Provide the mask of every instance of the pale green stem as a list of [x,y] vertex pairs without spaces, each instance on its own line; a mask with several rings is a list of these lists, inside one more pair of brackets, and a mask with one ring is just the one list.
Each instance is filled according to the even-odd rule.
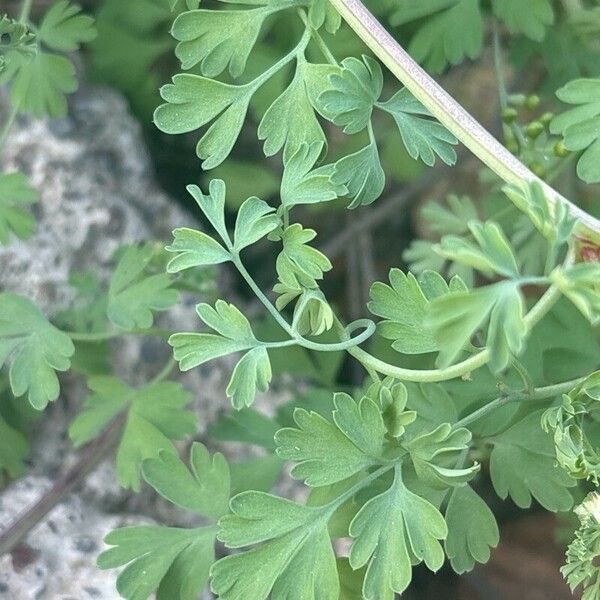
[[510,403],[522,401],[536,401],[550,399],[570,391],[585,379],[585,377],[582,377],[562,383],[533,389],[531,393],[525,392],[519,392],[497,398],[468,415],[453,425],[456,428],[463,427]]
[[578,233],[595,241],[600,239],[600,221],[573,204],[540,179],[515,157],[480,124],[451,96],[442,88],[415,62],[359,0],[331,0],[332,4],[355,32],[387,67],[436,118],[485,164],[506,182],[521,186],[537,180],[542,185],[549,199],[553,204],[561,201],[567,204],[570,214],[579,220]]
[[24,0],[22,4],[20,13],[19,18],[19,22],[25,24],[29,19],[33,3],[33,0]]
[[12,127],[19,112],[18,105],[14,104],[11,109],[5,122],[0,133],[0,151],[4,146],[7,138]]
[[85,342],[100,342],[105,341],[126,335],[144,335],[168,338],[172,332],[158,328],[149,328],[145,329],[140,329],[116,331],[88,332],[62,331],[74,341]]

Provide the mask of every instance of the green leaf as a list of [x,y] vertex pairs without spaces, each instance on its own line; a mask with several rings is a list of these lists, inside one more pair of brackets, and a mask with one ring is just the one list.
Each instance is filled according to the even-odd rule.
[[546,28],[550,26],[554,23],[554,13],[551,0],[534,0],[524,3],[520,0],[493,0],[492,4],[494,12],[505,24],[511,33],[522,33],[534,41],[540,42],[544,39],[546,32]]
[[285,163],[281,186],[281,200],[284,207],[290,208],[296,205],[318,203],[333,200],[348,193],[346,187],[342,184],[336,183],[332,178],[334,165],[325,165],[313,170],[313,168],[321,153],[323,146],[322,142],[316,142],[309,145],[303,142]]
[[481,466],[477,463],[467,468],[454,468],[462,453],[470,448],[471,434],[467,429],[461,428],[455,429],[448,423],[443,423],[433,430],[415,437],[405,444],[418,477],[425,484],[435,489],[444,489],[450,486],[461,486],[473,478]]
[[443,238],[439,247],[440,254],[450,260],[467,265],[487,274],[494,273],[510,278],[519,277],[519,269],[514,253],[508,240],[499,225],[490,220],[484,223],[472,221],[468,225],[476,243],[461,237],[450,235]]
[[348,478],[365,468],[377,464],[383,452],[384,438],[386,430],[379,408],[370,398],[364,396],[358,404],[348,394],[339,393],[334,395],[335,409],[333,413],[334,424],[317,413],[298,408],[294,413],[294,420],[299,428],[284,428],[277,432],[275,439],[278,445],[277,455],[285,460],[292,460],[297,463],[291,471],[293,477],[304,480],[307,485],[314,487],[328,485]]
[[102,570],[126,566],[117,579],[117,589],[120,595],[127,600],[145,600],[157,589],[157,600],[196,600],[208,581],[209,569],[214,560],[215,527],[203,527],[192,529],[184,529],[155,526],[138,526],[117,529],[106,536],[105,542],[114,547],[103,552],[98,558],[98,565]]
[[266,156],[272,156],[284,148],[284,162],[288,162],[303,144],[319,146],[319,151],[313,162],[325,151],[327,142],[326,138],[313,110],[306,79],[309,64],[300,60],[291,83],[271,105],[265,113],[258,127],[258,139],[264,141],[263,151]]
[[578,176],[587,183],[600,183],[600,136],[598,132],[600,125],[600,79],[577,79],[570,82],[556,92],[557,97],[564,103],[575,105],[575,107],[554,118],[550,125],[551,133],[563,136],[566,148],[576,152],[583,151],[577,165]]
[[318,97],[317,102],[323,114],[330,115],[333,123],[343,127],[345,133],[350,134],[361,132],[369,124],[373,108],[381,93],[383,86],[383,75],[379,63],[371,57],[363,55],[362,60],[352,57],[347,58],[342,61],[342,70],[340,74],[334,73],[329,76],[329,80],[331,89],[325,91]]
[[17,106],[20,112],[32,114],[36,118],[47,116],[54,118],[66,116],[67,110],[66,94],[72,93],[77,90],[78,85],[74,67],[71,61],[65,57],[50,53],[38,52],[31,60],[21,65],[14,78],[11,90],[11,101],[13,106]]
[[478,0],[429,0],[425,3],[421,0],[411,0],[403,4],[390,18],[391,25],[397,26],[424,17],[428,17],[419,28],[409,44],[409,51],[416,60],[424,64],[427,69],[440,74],[448,64],[457,65],[466,58],[475,59],[479,57],[483,43],[484,23]]
[[253,402],[258,391],[263,392],[268,391],[272,375],[271,365],[267,351],[264,346],[254,348],[245,354],[235,367],[230,381],[227,387],[226,392],[227,396],[231,399],[233,407],[238,410],[250,406]]
[[174,305],[178,299],[178,294],[176,290],[170,288],[172,282],[167,274],[157,274],[149,276],[144,276],[144,271],[154,256],[155,251],[149,244],[141,247],[133,246],[128,247],[118,263],[111,277],[108,295],[107,316],[114,325],[126,330],[131,330],[136,328],[145,329],[151,327],[154,320],[153,311],[163,311]]
[[497,493],[502,498],[509,496],[521,508],[529,508],[533,497],[545,508],[553,512],[569,510],[574,502],[568,488],[575,486],[575,482],[557,465],[553,442],[551,436],[543,431],[540,425],[541,411],[537,411],[524,418],[502,433],[493,437],[489,441],[493,446],[490,461],[490,471],[492,482]]
[[446,129],[443,125],[432,119],[428,110],[410,93],[408,89],[404,88],[398,92],[387,102],[376,104],[379,108],[389,113],[394,119],[399,130],[405,147],[409,155],[414,159],[421,159],[426,165],[431,166],[435,165],[436,155],[447,165],[455,165],[457,157],[456,153],[452,146],[458,143],[456,137]]
[[194,10],[180,14],[173,23],[172,36],[179,41],[176,50],[176,54],[182,64],[182,68],[187,70],[199,64],[202,74],[208,77],[216,77],[228,67],[231,76],[237,78],[244,72],[248,57],[257,40],[264,21],[270,14],[279,9],[278,4],[247,10]]
[[176,273],[194,267],[220,264],[231,260],[231,254],[221,246],[221,245],[208,235],[199,231],[187,228],[178,228],[173,231],[174,239],[173,243],[165,248],[169,252],[178,254],[168,262],[167,269],[168,273]]
[[93,25],[94,19],[87,15],[81,14],[81,8],[75,4],[70,4],[68,0],[60,0],[49,7],[38,29],[39,39],[52,49],[67,52],[78,50],[80,44],[93,40],[96,36],[96,31]]
[[10,293],[1,293],[0,298],[0,365],[4,364],[11,355],[12,357],[9,373],[9,378],[12,392],[17,397],[27,393],[30,404],[37,410],[43,410],[49,402],[57,399],[60,389],[59,382],[55,371],[67,371],[70,367],[70,358],[74,352],[74,347],[70,337],[52,325],[33,302],[26,297]]
[[433,331],[427,326],[426,319],[431,301],[438,297],[455,292],[466,292],[466,288],[459,278],[454,278],[448,285],[439,274],[432,271],[425,271],[418,281],[411,272],[405,275],[400,269],[392,269],[389,274],[391,287],[381,282],[375,282],[371,287],[368,307],[371,313],[385,319],[378,324],[379,333],[385,338],[393,340],[392,347],[400,353],[415,354],[437,351],[440,347],[435,338]]
[[593,325],[597,324],[600,320],[600,263],[594,262],[587,263],[579,263],[564,269],[558,268],[551,273],[550,278],[552,281],[561,291],[581,312]]
[[3,63],[4,71],[0,68],[0,72],[3,76],[3,81],[8,81],[14,72],[22,63],[30,58],[37,53],[36,35],[31,31],[27,25],[11,18],[3,14],[0,18],[0,62],[4,61]]
[[421,216],[427,221],[427,226],[431,231],[441,235],[451,234],[460,235],[468,233],[468,223],[478,219],[478,214],[476,206],[468,196],[458,196],[454,194],[449,194],[446,199],[447,206],[433,201],[426,203],[421,211]]
[[269,206],[266,202],[255,197],[250,197],[240,206],[236,220],[234,240],[234,251],[239,252],[244,248],[253,244],[278,227],[281,223],[279,217],[274,213],[275,209]]
[[215,167],[228,156],[241,130],[252,94],[252,90],[245,86],[234,86],[196,75],[188,74],[177,74],[172,78],[173,83],[163,86],[160,91],[162,99],[167,102],[157,108],[154,114],[154,122],[161,131],[171,134],[187,133],[198,129],[219,117],[211,126],[199,141],[196,149],[199,157],[205,160],[203,168],[207,169]]
[[352,209],[373,203],[382,193],[385,186],[385,174],[380,162],[379,155],[376,143],[374,139],[368,145],[354,153],[344,157],[335,163],[334,170],[330,177],[330,182],[337,186],[345,186],[351,199],[348,209]]
[[9,425],[5,419],[0,415],[0,474],[6,474],[11,478],[16,478],[22,475],[26,470],[25,460],[29,454],[30,448],[29,442],[21,432]]
[[241,493],[231,500],[232,514],[224,516],[219,523],[221,527],[218,537],[228,547],[237,548],[264,542],[263,544],[243,553],[225,557],[218,561],[211,570],[213,592],[222,600],[263,600],[268,597],[278,600],[295,597],[299,593],[298,584],[302,582],[302,593],[325,600],[339,600],[339,586],[335,558],[327,528],[327,511],[318,507],[307,507],[264,493],[250,491]]
[[88,386],[92,393],[86,400],[83,409],[69,427],[69,435],[75,446],[80,446],[99,436],[121,413],[127,412],[125,424],[121,434],[117,455],[117,469],[120,485],[138,491],[140,487],[140,469],[144,459],[158,457],[162,449],[175,454],[171,439],[182,439],[195,431],[196,417],[193,412],[184,409],[191,402],[192,396],[180,384],[173,382],[164,382],[150,385],[140,389],[133,389],[113,376],[99,376],[88,379]]
[[310,5],[308,15],[311,26],[317,30],[324,26],[327,32],[334,34],[337,32],[341,25],[341,15],[328,0],[313,0]]
[[210,180],[208,195],[204,195],[198,186],[192,185],[186,187],[187,191],[191,194],[201,210],[222,239],[229,247],[231,244],[225,223],[226,187],[224,181],[217,179]]
[[218,518],[227,512],[230,495],[230,480],[229,467],[223,455],[217,452],[211,457],[204,444],[193,442],[190,452],[190,469],[187,468],[177,455],[169,452],[161,451],[157,458],[146,459],[142,466],[143,479],[164,498],[180,507],[200,515],[212,518]]
[[276,259],[276,268],[280,281],[289,288],[303,287],[308,288],[318,288],[316,281],[322,279],[324,272],[331,270],[332,266],[328,258],[318,250],[308,245],[316,236],[316,232],[311,229],[303,229],[300,224],[296,223],[286,228],[281,235],[283,249]]
[[432,504],[408,490],[402,479],[401,469],[397,466],[393,483],[389,489],[369,500],[356,515],[350,525],[350,535],[355,539],[350,552],[350,565],[355,569],[368,565],[363,586],[363,597],[367,600],[393,600],[395,593],[402,593],[407,587],[411,580],[412,565],[424,561],[429,569],[436,571],[443,565],[444,553],[439,540],[446,538],[448,531],[443,517]]
[[472,570],[477,562],[486,563],[490,557],[490,548],[495,548],[499,542],[499,532],[497,523],[493,513],[485,502],[468,484],[462,487],[456,487],[452,490],[446,511],[445,518],[448,528],[448,536],[445,543],[446,553],[455,572],[461,574]]
[[39,201],[39,196],[35,188],[30,186],[25,175],[19,172],[0,174],[0,244],[8,244],[11,233],[21,240],[26,240],[31,236],[35,228],[35,221],[27,207]]

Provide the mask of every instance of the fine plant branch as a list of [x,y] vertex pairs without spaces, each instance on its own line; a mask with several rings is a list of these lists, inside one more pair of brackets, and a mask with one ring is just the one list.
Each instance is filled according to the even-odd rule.
[[537,401],[551,399],[569,392],[579,384],[586,379],[581,377],[561,383],[535,388],[529,391],[524,390],[503,395],[495,399],[469,414],[455,423],[454,428],[464,427],[507,404],[525,401]]
[[361,39],[388,68],[435,117],[486,165],[507,183],[521,186],[536,182],[540,183],[552,204],[563,202],[567,205],[571,215],[578,219],[578,234],[595,242],[600,241],[600,221],[571,202],[550,186],[541,180],[499,142],[450,95],[421,68],[387,31],[363,4],[360,0],[330,0],[344,19]]
[[0,556],[9,552],[25,539],[29,532],[52,511],[54,507],[62,501],[91,473],[95,470],[114,448],[125,421],[126,414],[121,414],[102,435],[89,445],[76,463],[72,467],[56,480],[52,487],[33,505],[22,513],[7,529],[0,533]]
[[154,327],[150,328],[142,329],[136,329],[125,331],[112,331],[114,330],[95,332],[62,331],[74,341],[85,342],[100,342],[121,337],[125,334],[134,335],[143,335],[160,337],[166,339],[167,339],[171,336],[173,332],[168,330]]

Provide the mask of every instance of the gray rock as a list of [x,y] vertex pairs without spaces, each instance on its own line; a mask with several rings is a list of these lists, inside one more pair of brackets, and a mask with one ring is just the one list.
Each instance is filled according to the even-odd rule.
[[[32,530],[26,541],[18,545],[11,553],[0,557],[0,599],[22,600],[115,600],[118,596],[115,588],[116,571],[101,571],[95,565],[95,558],[100,551],[106,548],[102,540],[113,528],[129,525],[149,524],[149,519],[132,515],[120,516],[107,515],[93,504],[83,501],[77,495],[70,495],[52,511],[51,515]],[[0,529],[9,525],[23,507],[31,504],[51,487],[51,480],[43,477],[28,476],[12,485],[0,498]]]

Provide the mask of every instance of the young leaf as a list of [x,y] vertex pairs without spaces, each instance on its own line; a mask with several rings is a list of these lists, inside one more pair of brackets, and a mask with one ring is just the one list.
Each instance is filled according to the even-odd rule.
[[37,410],[43,410],[50,401],[56,400],[60,392],[59,383],[55,371],[67,371],[70,367],[70,358],[74,352],[74,347],[70,337],[49,323],[33,301],[23,296],[3,292],[0,296],[0,365],[4,364],[12,354],[12,361],[9,372],[9,378],[12,391],[16,397],[27,393],[30,404]]
[[449,423],[443,423],[433,430],[410,439],[405,446],[408,451],[416,473],[419,479],[429,486],[435,489],[444,489],[450,486],[461,486],[473,478],[480,468],[479,463],[475,463],[469,468],[454,468],[462,452],[468,449],[472,434],[465,428],[453,429]]
[[219,117],[198,142],[197,153],[200,158],[205,159],[204,168],[214,168],[227,157],[237,138],[241,129],[252,93],[251,89],[245,86],[235,86],[192,74],[177,74],[172,79],[173,83],[163,86],[160,91],[162,99],[167,102],[157,108],[154,114],[154,122],[161,131],[172,134],[187,133],[198,129]]
[[358,133],[364,129],[370,121],[373,108],[381,93],[383,86],[383,75],[379,63],[371,57],[363,55],[362,60],[352,57],[347,58],[342,61],[342,70],[340,74],[334,73],[329,78],[331,89],[325,91],[318,97],[317,102],[323,113],[331,116],[332,122],[344,128],[344,132],[348,134]]
[[204,444],[193,442],[190,452],[190,469],[187,468],[177,455],[169,452],[161,451],[157,458],[146,459],[142,466],[142,473],[144,480],[169,502],[200,515],[212,518],[218,518],[227,512],[230,495],[230,474],[227,462],[222,454],[216,453],[211,457]]
[[126,423],[122,432],[117,453],[117,469],[120,485],[138,491],[140,487],[140,468],[144,459],[160,456],[161,449],[174,454],[175,450],[170,440],[183,438],[195,431],[196,416],[185,408],[192,400],[191,394],[183,389],[180,384],[172,382],[163,382],[135,390],[113,376],[99,376],[88,379],[88,385],[92,393],[87,399],[83,409],[69,427],[69,435],[75,446],[81,446],[101,434],[115,419],[120,413],[127,411]]
[[221,517],[218,538],[228,547],[237,548],[264,542],[263,544],[245,552],[223,558],[216,563],[211,570],[213,592],[222,600],[263,600],[268,597],[279,600],[294,597],[299,591],[298,587],[302,581],[302,593],[325,600],[339,600],[339,586],[335,557],[327,529],[327,511],[319,507],[307,507],[265,493],[250,491],[235,496],[231,502],[232,514]]
[[184,529],[156,526],[136,526],[114,530],[105,537],[105,542],[114,547],[103,552],[98,558],[98,565],[102,570],[126,566],[117,579],[117,589],[120,595],[127,600],[146,600],[155,590],[157,600],[196,600],[208,581],[209,569],[214,560],[215,527],[211,526],[188,529]]
[[554,13],[551,0],[534,0],[524,3],[520,0],[493,0],[492,4],[494,12],[505,24],[511,33],[522,33],[534,41],[540,42],[544,39],[547,27],[553,24],[554,20]]
[[289,161],[302,145],[318,146],[319,150],[313,161],[313,165],[326,147],[327,140],[313,110],[306,79],[307,75],[308,63],[299,62],[292,82],[271,105],[265,113],[258,127],[258,138],[265,141],[263,148],[265,156],[272,156],[284,148],[284,162]]
[[458,143],[455,136],[439,123],[431,118],[429,111],[410,93],[408,89],[404,88],[398,92],[387,102],[376,104],[379,108],[389,113],[394,119],[399,130],[405,147],[409,155],[414,159],[420,158],[426,165],[431,166],[435,165],[436,155],[447,165],[454,165],[457,158],[456,152],[451,146]]
[[565,269],[555,269],[551,274],[550,278],[553,282],[561,291],[581,312],[593,325],[597,324],[600,320],[600,263],[596,262],[591,262],[587,263],[579,263]]
[[226,186],[224,181],[219,179],[214,179],[209,182],[209,195],[204,195],[199,187],[194,185],[187,186],[187,191],[191,194],[201,210],[222,239],[229,245],[231,244],[225,223]]
[[425,3],[421,0],[410,0],[401,5],[392,16],[390,20],[392,25],[397,26],[424,17],[428,17],[413,37],[409,45],[409,51],[416,60],[424,64],[426,68],[436,73],[441,73],[448,64],[457,65],[466,58],[475,59],[480,55],[483,43],[484,23],[478,0],[429,0]]
[[318,250],[309,246],[308,243],[316,237],[316,231],[309,229],[303,229],[301,225],[296,223],[289,226],[281,234],[283,249],[276,259],[276,268],[280,281],[289,288],[318,288],[316,281],[322,279],[324,272],[329,271],[332,267],[329,259]]
[[142,274],[154,255],[154,250],[150,245],[140,247],[129,246],[119,261],[111,277],[108,295],[107,316],[115,326],[128,330],[136,328],[144,329],[152,326],[154,320],[152,311],[160,311],[168,309],[177,302],[178,294],[176,290],[170,288],[172,280],[165,274],[157,274],[146,277]]
[[495,548],[499,542],[499,532],[497,523],[493,513],[485,502],[468,484],[464,486],[453,488],[446,510],[445,517],[448,528],[448,536],[445,543],[446,553],[455,572],[461,574],[472,570],[476,563],[486,563],[490,557],[490,548]]
[[545,508],[553,512],[565,511],[571,508],[574,501],[568,489],[576,484],[556,463],[554,447],[551,436],[543,431],[540,425],[541,411],[537,411],[524,418],[505,431],[493,437],[489,440],[493,447],[490,460],[490,471],[492,482],[496,491],[501,498],[505,498],[509,495],[518,507],[529,508],[533,497]]
[[439,349],[439,345],[425,321],[430,301],[438,297],[454,292],[467,292],[466,288],[459,278],[454,278],[448,285],[439,274],[432,271],[425,271],[418,281],[412,273],[405,274],[398,269],[391,269],[389,276],[391,287],[381,282],[376,282],[371,286],[369,307],[370,312],[385,319],[378,324],[379,333],[385,338],[393,340],[392,347],[399,352],[413,354],[432,352]]
[[194,267],[220,264],[231,260],[231,254],[221,246],[221,245],[208,235],[199,231],[187,228],[178,228],[173,231],[174,239],[173,243],[165,248],[169,252],[178,254],[167,263],[167,271],[170,273],[176,273]]
[[281,223],[279,217],[274,213],[275,209],[269,206],[266,202],[255,197],[250,197],[240,206],[236,220],[234,240],[234,251],[239,252],[244,248],[253,244],[278,227]]
[[199,63],[202,74],[208,77],[215,77],[228,67],[232,77],[237,78],[244,72],[247,60],[256,42],[264,21],[270,14],[279,9],[277,2],[268,6],[246,10],[194,10],[180,14],[175,20],[171,31],[174,38],[179,41],[176,50],[176,54],[185,70],[190,69]]
[[394,481],[389,489],[369,500],[360,510],[350,524],[350,535],[355,539],[350,552],[350,564],[354,570],[368,564],[363,587],[363,597],[368,600],[393,600],[395,593],[402,593],[407,587],[411,580],[412,565],[424,561],[429,569],[436,571],[442,566],[444,559],[443,549],[439,541],[446,538],[448,532],[446,524],[442,516],[436,508],[426,500],[411,492],[404,484],[400,467],[396,467]]
[[276,446],[274,440],[275,434],[280,427],[278,422],[251,408],[246,408],[222,416],[214,423],[209,427],[208,432],[210,438],[218,441],[235,442],[240,442],[257,445],[274,452]]
[[298,428],[284,428],[277,432],[275,439],[278,445],[277,455],[285,460],[292,460],[297,463],[291,473],[293,477],[304,480],[307,486],[316,487],[328,485],[348,478],[366,468],[378,464],[383,452],[384,438],[386,430],[379,408],[370,398],[364,396],[358,404],[347,394],[337,393],[334,397],[335,410],[333,414],[334,423],[314,412],[299,408],[294,411],[294,419]]
[[68,0],[58,0],[47,11],[39,27],[38,32],[39,39],[52,49],[67,52],[78,50],[80,44],[93,40],[96,36],[96,31],[93,25],[94,19],[87,15],[81,14],[81,8],[75,4],[70,4]]
[[47,116],[54,118],[65,116],[67,112],[66,94],[76,91],[78,85],[74,67],[71,61],[64,57],[54,54],[42,52],[38,52],[32,59],[21,65],[14,78],[11,90],[11,103],[18,108],[20,112],[32,114],[36,118]]
[[341,25],[341,16],[333,6],[331,3],[326,0],[314,0],[310,5],[308,17],[312,27],[317,30],[324,26],[324,27],[328,33],[335,34]]
[[24,174],[17,172],[0,174],[0,244],[8,244],[11,233],[22,240],[28,239],[32,234],[35,228],[35,220],[26,207],[39,201],[38,192],[30,186]]
[[427,226],[431,231],[441,235],[451,234],[460,235],[468,233],[468,223],[478,219],[478,212],[476,207],[472,200],[467,196],[458,196],[453,193],[447,196],[445,205],[440,203],[431,201],[425,204],[421,212],[421,216],[427,221]]
[[473,267],[487,274],[494,273],[510,278],[518,277],[519,270],[513,250],[500,226],[490,220],[485,223],[474,221],[468,224],[470,230],[477,243],[473,243],[461,237],[449,235],[442,239],[439,249],[440,254],[450,260]]
[[550,125],[551,133],[563,136],[565,147],[569,150],[577,152],[583,151],[577,165],[578,176],[587,183],[600,183],[600,136],[598,132],[600,121],[600,79],[578,79],[569,82],[555,93],[562,102],[576,106],[555,118]]
[[243,356],[237,364],[233,371],[231,379],[227,387],[226,392],[227,396],[231,399],[233,407],[238,410],[251,405],[254,401],[257,391],[264,392],[268,390],[272,375],[270,360],[266,349],[263,345],[252,349]]
[[373,203],[382,193],[385,186],[385,174],[381,165],[376,143],[374,139],[368,145],[354,153],[344,157],[335,163],[334,170],[330,177],[330,182],[337,186],[345,186],[351,199],[348,209],[352,209]]
[[323,146],[322,142],[316,142],[309,145],[303,142],[285,163],[281,186],[281,200],[284,207],[290,208],[296,205],[318,203],[333,200],[348,193],[346,187],[342,184],[336,183],[332,177],[334,166],[328,164],[312,170],[321,153]]

